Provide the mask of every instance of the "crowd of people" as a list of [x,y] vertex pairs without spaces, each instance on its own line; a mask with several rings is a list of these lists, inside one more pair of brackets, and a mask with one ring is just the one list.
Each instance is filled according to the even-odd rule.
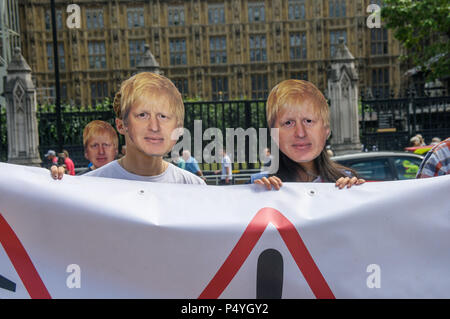
[[[171,163],[163,159],[170,152],[181,134],[184,120],[184,106],[180,92],[168,78],[154,73],[141,72],[124,81],[114,99],[115,123],[117,131],[107,122],[96,120],[91,122],[84,128],[83,135],[84,156],[90,163],[89,167],[76,175],[82,175],[144,181],[205,185],[205,178],[195,158],[185,149],[182,154],[175,154]],[[261,185],[269,189],[280,189],[283,182],[330,182],[341,188],[364,184],[364,180],[358,177],[357,172],[336,163],[330,159],[331,151],[327,148],[326,143],[331,134],[329,108],[324,96],[311,82],[300,80],[284,80],[272,89],[267,100],[266,111],[269,128],[278,128],[279,168],[277,172],[254,180],[255,184]],[[449,138],[442,142],[436,141],[436,145],[429,151],[416,177],[424,177],[448,174],[450,169]],[[45,154],[51,164],[51,173],[54,179],[61,179],[65,173],[75,175],[74,166],[66,150],[60,155],[61,161],[52,149]],[[222,169],[214,172],[221,175],[221,185],[232,185],[232,162],[225,149],[219,149]],[[118,133],[124,136],[125,143],[119,155]],[[267,148],[264,167],[269,166],[272,156]]]
[[[410,147],[418,147],[425,146],[427,145],[422,135],[420,134],[416,134],[415,136],[411,137],[410,142]],[[433,137],[430,144],[428,145],[435,145],[440,143],[441,141],[442,140],[438,137]]]

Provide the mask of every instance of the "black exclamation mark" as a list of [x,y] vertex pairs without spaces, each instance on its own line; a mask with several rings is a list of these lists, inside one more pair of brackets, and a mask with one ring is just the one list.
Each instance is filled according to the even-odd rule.
[[258,259],[257,271],[256,299],[282,299],[283,275],[283,259],[281,254],[277,250],[273,249],[267,249],[261,253]]
[[14,292],[16,291],[16,284],[8,279],[0,275],[0,288]]

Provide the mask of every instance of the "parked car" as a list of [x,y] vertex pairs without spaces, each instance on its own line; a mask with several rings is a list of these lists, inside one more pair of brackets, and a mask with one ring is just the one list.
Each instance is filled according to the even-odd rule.
[[396,180],[413,179],[416,175],[423,158],[423,156],[412,153],[402,152],[364,152],[331,157],[333,160],[343,165],[354,169],[359,175],[359,176],[367,181],[389,181]]

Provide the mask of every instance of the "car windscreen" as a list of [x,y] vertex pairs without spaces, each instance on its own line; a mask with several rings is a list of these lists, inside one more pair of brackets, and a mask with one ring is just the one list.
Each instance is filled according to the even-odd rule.
[[422,160],[420,158],[408,157],[399,157],[397,158],[393,158],[393,162],[396,170],[397,177],[399,180],[410,179],[414,179],[416,176],[420,166]]
[[351,168],[355,170],[360,177],[368,181],[380,181],[393,180],[393,178],[388,160],[384,158],[378,158],[376,159],[365,159],[342,162],[343,165]]

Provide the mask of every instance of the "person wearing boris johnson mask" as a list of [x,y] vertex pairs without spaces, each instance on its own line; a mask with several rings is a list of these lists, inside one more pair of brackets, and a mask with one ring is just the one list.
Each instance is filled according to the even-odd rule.
[[201,178],[162,159],[173,147],[181,134],[184,120],[184,106],[180,92],[169,79],[161,75],[149,72],[141,72],[122,82],[121,86],[114,99],[114,110],[116,114],[115,124],[118,132],[125,137],[126,155],[84,175],[89,176],[153,182],[206,185]]
[[118,138],[117,133],[111,124],[104,121],[94,120],[89,123],[84,129],[83,134],[84,157],[89,160],[92,165],[86,170],[76,175],[82,175],[105,165],[115,160],[118,153]]
[[[90,162],[89,167],[77,173],[76,175],[83,175],[114,161],[118,153],[118,135],[112,125],[107,122],[99,120],[93,120],[86,125],[83,130],[83,137],[84,157]],[[64,174],[64,167],[53,165],[51,168],[51,174],[54,179],[61,179]]]
[[283,81],[274,87],[270,93],[267,101],[266,112],[269,127],[277,129],[278,135],[274,140],[279,149],[279,166],[277,172],[254,181],[255,184],[264,186],[268,189],[274,189],[279,190],[283,182],[325,182],[334,183],[340,189],[345,187],[349,188],[353,185],[361,185],[366,181],[357,177],[356,171],[338,164],[331,160],[326,149],[326,142],[330,135],[329,107],[324,96],[312,83],[307,81],[290,79]]

